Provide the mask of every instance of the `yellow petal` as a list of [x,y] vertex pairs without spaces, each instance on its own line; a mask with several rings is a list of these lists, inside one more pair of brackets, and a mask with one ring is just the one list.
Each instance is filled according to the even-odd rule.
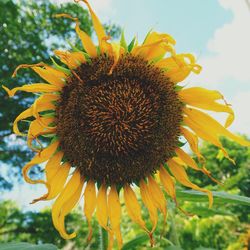
[[55,175],[58,171],[61,166],[60,166],[64,153],[61,151],[59,151],[56,153],[50,158],[45,167],[45,172],[47,181],[50,182]]
[[32,116],[33,114],[33,107],[31,107],[29,108],[18,115],[13,123],[13,132],[18,135],[22,136],[26,136],[26,134],[20,132],[18,126],[18,122]]
[[106,37],[106,34],[104,29],[100,21],[99,20],[99,19],[94,12],[89,3],[87,0],[77,0],[77,2],[82,1],[86,4],[90,12],[92,19],[94,28],[97,35],[97,36],[99,43],[100,45],[104,37]]
[[150,61],[151,60],[160,56],[163,56],[168,52],[174,55],[175,53],[173,46],[170,44],[168,44],[168,42],[166,38],[160,38],[160,39],[155,41],[151,43],[144,44],[140,46],[134,47],[131,53],[136,56],[140,55],[141,56],[146,60]]
[[32,201],[34,202],[31,203],[34,203],[41,200],[50,200],[55,198],[62,190],[66,182],[69,175],[69,172],[71,167],[69,163],[64,163],[63,165],[59,165],[55,168],[57,168],[57,170],[53,177],[49,180],[47,180],[48,192],[42,196]]
[[11,89],[11,90],[4,86],[2,86],[11,98],[12,97],[13,97],[17,91],[22,91],[35,93],[36,92],[42,92],[47,93],[59,91],[61,90],[61,87],[56,86],[54,85],[39,83],[35,84],[33,84],[25,85]]
[[46,199],[48,200],[51,199],[55,198],[61,191],[66,182],[69,175],[69,173],[71,166],[70,164],[66,162],[62,165],[59,165],[58,171],[56,172],[54,176],[48,183],[50,187],[48,195]]
[[160,179],[161,182],[165,190],[170,197],[176,202],[176,197],[175,184],[172,178],[165,168],[162,166],[161,165],[159,173]]
[[[64,223],[64,218],[67,213],[74,204],[76,200],[76,194],[80,196],[80,190],[82,189],[83,181],[84,180],[81,180],[80,172],[79,171],[75,171],[72,177],[67,184],[55,202],[52,208],[52,220],[55,227],[59,232],[61,236],[65,239],[70,239],[75,237],[76,233],[67,234],[65,230]],[[68,203],[72,205],[69,206]]]
[[111,229],[114,233],[116,237],[118,243],[119,249],[122,247],[122,238],[120,228],[121,211],[121,207],[118,194],[115,186],[111,186],[111,188],[108,197],[108,213],[110,221]]
[[84,54],[81,52],[72,52],[59,50],[55,50],[54,53],[55,55],[59,57],[62,62],[67,65],[70,69],[74,69],[80,66],[81,64],[86,62],[86,60]]
[[200,169],[199,167],[193,159],[184,151],[180,148],[177,148],[175,151],[178,157],[186,164],[195,170],[200,171],[202,171],[201,167]]
[[164,217],[164,222],[166,221],[166,217],[167,213],[166,208],[166,200],[162,191],[159,186],[151,175],[150,177],[149,175],[148,180],[148,189],[153,201],[156,206],[162,213]]
[[149,233],[148,229],[147,229],[144,221],[142,218],[141,212],[141,208],[139,203],[134,192],[131,187],[127,184],[126,184],[123,189],[124,189],[124,199],[128,214],[132,221],[133,221],[138,224],[148,233]]
[[113,250],[114,238],[114,233],[111,231],[109,231],[108,234],[108,240],[109,238],[108,246],[108,250]]
[[202,160],[204,163],[205,159],[200,152],[198,148],[198,137],[189,130],[183,127],[181,127],[181,132],[182,134],[185,138],[189,144],[189,145],[191,149],[197,156],[200,161]]
[[121,55],[124,54],[124,49],[119,45],[121,44],[111,43],[112,50],[112,54],[114,61],[109,73],[110,74],[112,74],[113,71],[118,62]]
[[52,67],[47,65],[44,63],[40,63],[36,64],[30,65],[27,64],[19,65],[16,69],[13,74],[13,76],[16,76],[17,72],[20,68],[32,68],[38,75],[49,83],[53,85],[55,85],[59,87],[63,87],[64,86],[67,75],[61,71],[57,70]]
[[[218,122],[215,120],[210,116],[196,109],[186,108],[185,107],[184,111],[193,122],[202,129],[209,131],[209,132],[215,134],[213,135],[219,136],[219,135],[227,137],[243,146],[250,146],[250,142],[247,141],[240,137],[233,134],[229,131],[223,126]],[[205,128],[204,125],[204,124],[206,124]]]
[[105,184],[102,184],[98,192],[97,198],[96,211],[96,215],[98,223],[105,229],[108,230],[107,224],[108,222],[108,214],[107,197],[107,188]]
[[79,26],[79,22],[77,22],[76,25],[75,29],[78,35],[82,42],[82,44],[84,48],[90,57],[96,57],[97,55],[97,51],[95,46],[91,39],[85,32],[81,30]]
[[91,222],[92,216],[96,207],[97,203],[96,193],[95,182],[91,180],[89,180],[86,186],[84,193],[84,211],[86,218],[88,222],[89,231],[88,240],[90,240],[92,236],[92,229]]
[[44,149],[34,157],[31,161],[26,164],[22,170],[23,176],[26,182],[33,184],[41,183],[45,184],[44,181],[40,180],[33,180],[28,176],[28,172],[33,166],[44,162],[48,160],[54,153],[57,149],[59,145],[59,141],[52,142],[49,146]]
[[[224,99],[223,95],[219,92],[214,90],[208,90],[204,88],[198,87],[191,87],[193,88],[183,89],[178,92],[179,96],[183,102],[184,102],[189,105],[197,107],[203,109],[219,112],[224,112],[228,113],[228,117],[225,125],[226,127],[230,126],[234,119],[234,114],[233,110],[229,106]],[[217,103],[216,100],[220,100],[221,98],[225,103],[226,104]]]
[[200,66],[195,63],[195,59],[193,55],[189,54],[178,54],[168,58],[165,58],[155,64],[158,67],[165,70],[165,74],[173,83],[177,83],[182,81],[186,78],[187,78],[190,73],[193,72],[197,74],[201,72],[201,66]]
[[192,189],[207,193],[208,194],[209,202],[209,207],[211,207],[213,203],[213,197],[211,191],[201,188],[194,184],[190,181],[184,168],[176,162],[171,159],[167,161],[167,163],[170,169],[170,170],[176,179],[178,181],[183,185]]
[[155,32],[150,32],[146,38],[143,44],[150,44],[157,41],[161,39],[164,39],[169,43],[173,45],[177,44],[176,43],[176,42],[172,36],[168,34],[163,33],[159,33],[154,31]]
[[144,180],[141,180],[140,183],[140,189],[141,197],[143,202],[147,208],[149,212],[151,223],[152,221],[152,228],[151,233],[153,233],[156,227],[158,218],[157,213],[157,209],[151,196],[147,186]]

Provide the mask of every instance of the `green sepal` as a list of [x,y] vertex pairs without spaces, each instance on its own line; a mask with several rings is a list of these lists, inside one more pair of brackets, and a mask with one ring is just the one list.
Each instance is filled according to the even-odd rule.
[[128,52],[131,52],[135,44],[136,38],[135,36],[128,46]]
[[29,120],[21,120],[22,122],[31,123],[33,121]]
[[56,134],[51,141],[50,144],[51,144],[57,141],[58,140],[59,140],[58,136]]
[[87,62],[91,62],[91,58],[88,53],[81,51],[81,54],[82,52]]
[[51,138],[55,136],[57,134],[45,134],[40,136],[47,138]]
[[174,88],[174,90],[178,92],[179,91],[180,91],[185,87],[183,86],[175,85]]
[[153,28],[151,28],[146,35],[144,39],[143,44],[145,43],[148,37],[151,33],[153,30]]
[[55,112],[50,112],[48,113],[43,114],[40,116],[50,118],[55,117]]
[[81,52],[84,56],[87,62],[89,62],[91,58],[88,54],[84,48],[82,49],[84,50],[81,50],[76,47],[69,41],[67,41],[71,48],[72,48],[73,52]]
[[165,54],[165,53],[151,60],[151,61],[149,62],[154,64],[158,62],[164,58]]
[[56,69],[68,75],[72,74],[71,73],[71,71],[70,70],[63,67],[57,64],[53,58],[51,57],[50,57],[52,61],[52,62]]
[[96,46],[97,55],[100,56],[101,55],[101,51],[100,46]]
[[75,52],[83,52],[81,50],[76,47],[68,40],[66,40],[67,42],[70,46],[74,53]]
[[124,31],[125,30],[122,30],[120,42],[121,47],[123,47],[124,48],[127,53],[128,51],[128,46],[126,42]]
[[184,142],[178,141],[177,146],[180,147],[184,147],[182,146],[186,145],[187,142]]
[[121,184],[117,185],[116,184],[117,193],[119,194],[121,190],[123,187],[123,185],[119,185]]

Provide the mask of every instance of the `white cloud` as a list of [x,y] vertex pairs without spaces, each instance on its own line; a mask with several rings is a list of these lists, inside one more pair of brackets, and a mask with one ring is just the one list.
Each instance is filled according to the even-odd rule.
[[233,124],[231,129],[234,131],[238,131],[239,133],[243,133],[249,135],[250,135],[250,120],[249,109],[250,91],[246,91],[248,92],[241,92],[236,95],[233,99],[234,108],[235,116],[235,121]]
[[236,82],[250,82],[250,71],[249,67],[250,63],[250,12],[244,0],[219,0],[220,5],[227,10],[231,10],[233,14],[233,20],[229,23],[221,27],[216,30],[212,39],[208,43],[208,50],[212,55],[200,57],[198,62],[204,67],[202,72],[198,77],[193,77],[193,80],[205,83],[205,85],[214,86],[223,82],[227,79],[230,79]]

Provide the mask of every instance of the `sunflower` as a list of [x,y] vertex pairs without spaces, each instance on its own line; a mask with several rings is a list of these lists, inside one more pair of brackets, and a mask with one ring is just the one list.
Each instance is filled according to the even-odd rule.
[[[153,244],[152,236],[157,224],[158,212],[162,213],[165,220],[167,213],[165,193],[176,202],[175,183],[176,181],[189,188],[207,193],[211,207],[213,199],[211,191],[198,187],[190,181],[186,172],[187,167],[202,172],[214,180],[210,173],[205,167],[205,159],[198,149],[199,138],[216,145],[224,156],[234,163],[221,143],[218,136],[225,136],[245,146],[250,144],[242,138],[231,133],[227,129],[234,120],[233,110],[218,91],[197,87],[185,88],[179,84],[192,72],[198,74],[202,67],[196,64],[194,56],[190,54],[177,54],[174,49],[175,41],[170,35],[153,31],[149,32],[143,43],[139,44],[136,38],[128,45],[122,32],[120,43],[111,41],[87,0],[82,0],[89,9],[98,41],[97,47],[88,35],[80,29],[78,19],[65,14],[60,14],[56,17],[71,18],[75,23],[75,30],[83,45],[83,50],[64,51],[58,50],[54,52],[64,66],[59,65],[53,60],[54,66],[41,63],[30,65],[21,65],[14,71],[14,77],[20,68],[32,68],[46,83],[29,84],[11,89],[3,86],[9,96],[13,96],[18,90],[41,94],[29,108],[21,113],[13,122],[13,130],[18,135],[27,137],[28,146],[37,152],[34,158],[23,167],[23,177],[30,184],[43,184],[48,188],[47,193],[34,201],[56,199],[52,207],[52,217],[54,225],[64,239],[70,239],[76,236],[75,232],[69,234],[65,228],[65,218],[79,201],[83,192],[84,198],[84,211],[89,227],[89,240],[92,233],[91,220],[95,211],[99,225],[107,230],[110,237],[109,248],[112,248],[114,238],[116,238],[120,249],[122,245],[122,238],[120,229],[121,203],[124,202],[129,217],[148,233]],[[44,163],[45,178],[37,180],[29,178],[29,170],[39,163]],[[226,122],[223,126],[202,110],[228,113]],[[152,226],[147,228],[141,213],[142,205],[147,208]],[[198,163],[183,150],[183,138],[189,144],[191,149],[198,159]],[[30,119],[28,134],[20,132],[18,122]],[[40,137],[53,138],[46,147],[39,146]],[[138,186],[142,202],[139,202],[135,190]]]

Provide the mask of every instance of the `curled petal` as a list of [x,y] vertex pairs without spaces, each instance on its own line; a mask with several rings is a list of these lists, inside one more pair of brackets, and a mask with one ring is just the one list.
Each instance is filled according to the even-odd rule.
[[79,171],[75,171],[73,175],[59,196],[56,200],[52,208],[52,220],[55,227],[59,232],[61,236],[65,239],[71,239],[75,237],[76,233],[74,232],[70,234],[67,233],[65,229],[64,223],[64,219],[66,215],[70,212],[75,205],[79,199],[81,194],[83,183],[83,179],[82,181],[80,173]]
[[39,135],[50,134],[55,132],[55,129],[49,127],[49,124],[53,123],[55,119],[54,118],[54,117],[46,117],[41,118],[42,122],[42,123],[46,125],[46,127],[40,124],[41,123],[37,120],[32,121],[30,124],[27,136],[27,143],[29,147],[33,149],[32,145],[32,141],[38,137]]
[[30,64],[25,64],[19,65],[16,69],[13,74],[13,77],[16,76],[17,72],[20,68],[32,68],[38,75],[49,83],[53,85],[55,85],[59,87],[63,87],[65,83],[66,77],[67,79],[67,74],[43,63],[37,63],[39,64],[28,65]]
[[205,159],[200,152],[198,148],[198,139],[197,135],[196,135],[189,130],[183,127],[181,127],[181,132],[182,134],[185,138],[189,144],[189,145],[191,149],[197,156],[199,160],[204,162],[205,160]]
[[29,162],[24,166],[23,170],[22,170],[25,181],[31,184],[34,184],[41,183],[45,184],[45,182],[41,180],[33,180],[28,176],[28,172],[33,166],[44,162],[48,160],[54,153],[57,149],[59,145],[59,141],[56,141],[52,143],[47,147],[39,153]]
[[[201,171],[202,172],[206,175],[212,180],[217,183],[220,183],[217,180],[212,177],[210,172],[204,167],[200,168],[192,158],[184,151],[180,148],[177,148],[175,151],[177,155],[182,161],[185,164],[183,165],[187,165],[193,169],[197,171]],[[175,158],[174,156],[173,161]]]
[[161,60],[155,64],[158,68],[164,69],[165,73],[165,74],[173,83],[177,83],[183,81],[192,72],[198,74],[199,74],[201,70],[201,66],[195,63],[195,59],[193,55],[189,54],[178,54],[168,58],[165,58]]
[[59,165],[55,166],[55,173],[53,177],[49,180],[47,181],[48,191],[48,192],[39,198],[36,199],[32,202],[34,203],[41,200],[49,200],[53,199],[60,193],[64,186],[67,180],[69,173],[71,167],[69,163],[64,163],[63,165]]
[[73,69],[79,67],[81,64],[86,62],[84,54],[81,52],[72,52],[66,51],[56,50],[55,49],[54,54],[58,56],[63,63],[67,65],[70,69]]
[[[225,128],[231,125],[234,119],[234,113],[230,106],[228,105],[224,99],[223,95],[219,92],[214,90],[208,90],[204,88],[198,87],[193,87],[191,88],[183,89],[180,91],[178,93],[182,101],[189,105],[197,107],[203,109],[219,112],[224,112],[228,113],[228,117],[225,124]],[[215,101],[222,99],[225,103],[226,104],[222,104]]]
[[11,98],[12,97],[13,97],[17,91],[22,91],[34,93],[40,92],[49,93],[58,91],[62,90],[60,89],[62,88],[54,85],[39,83],[35,83],[37,84],[22,85],[24,86],[14,88],[12,89],[11,90],[4,86],[2,86]]
[[170,170],[176,179],[178,181],[183,185],[192,189],[207,193],[208,194],[209,202],[209,207],[211,207],[213,203],[213,199],[212,192],[208,190],[201,188],[194,184],[189,180],[186,172],[184,168],[175,161],[174,162],[171,158],[167,163],[170,169]]
[[250,146],[250,142],[247,141],[240,137],[233,134],[218,122],[215,120],[210,116],[196,109],[186,108],[185,107],[184,111],[187,116],[199,127],[204,129],[204,124],[206,124],[206,129],[209,133],[213,134],[218,137],[219,135],[227,137],[243,146]]

